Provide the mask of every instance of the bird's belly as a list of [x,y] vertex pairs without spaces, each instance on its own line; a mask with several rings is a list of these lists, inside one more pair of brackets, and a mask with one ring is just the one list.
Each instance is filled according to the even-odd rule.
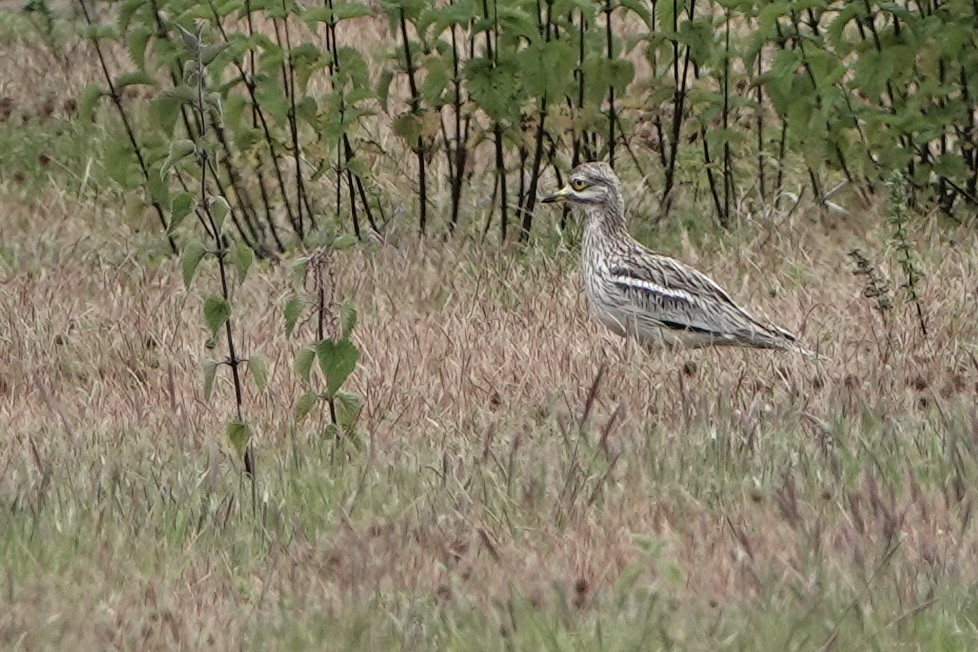
[[641,319],[622,311],[620,307],[603,301],[603,295],[593,295],[588,292],[592,316],[610,330],[619,336],[633,338],[646,347],[680,347],[693,348],[727,343],[711,334],[690,330],[671,328],[660,324],[651,319]]

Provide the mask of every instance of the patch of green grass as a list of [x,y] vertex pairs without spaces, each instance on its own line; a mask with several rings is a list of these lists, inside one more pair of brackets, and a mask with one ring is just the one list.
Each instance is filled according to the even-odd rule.
[[73,120],[58,118],[43,119],[33,115],[29,124],[16,124],[16,120],[0,123],[0,150],[5,151],[0,167],[0,180],[19,186],[26,198],[31,199],[54,185],[74,194],[80,193],[101,177],[101,166],[99,162],[105,141],[104,130],[93,125],[84,125]]
[[[56,590],[72,601],[92,592],[129,622],[140,614],[135,586],[155,586],[154,595],[183,595],[189,573],[240,619],[228,633],[252,647],[437,647],[441,649],[645,649],[675,646],[808,649],[835,641],[845,647],[906,644],[965,648],[975,641],[971,575],[954,570],[959,553],[944,549],[944,562],[920,559],[917,509],[938,510],[955,478],[974,469],[974,453],[955,435],[944,438],[925,420],[896,432],[880,421],[846,430],[842,440],[815,446],[795,418],[761,417],[753,426],[722,410],[712,412],[720,427],[693,421],[677,440],[661,429],[613,433],[611,454],[601,450],[600,425],[563,425],[556,414],[521,432],[514,421],[489,444],[474,441],[448,464],[454,478],[441,477],[435,441],[378,458],[313,438],[264,449],[256,504],[236,473],[161,443],[138,451],[125,440],[148,441],[149,432],[91,433],[80,438],[76,455],[45,460],[50,444],[42,444],[39,468],[18,473],[0,505],[0,548],[13,606],[36,591]],[[667,539],[646,535],[640,523],[621,523],[639,551],[608,587],[592,587],[571,568],[548,584],[528,584],[505,571],[522,549],[539,554],[575,532],[577,519],[626,508],[637,491],[649,504],[664,503],[723,534],[714,542],[740,560],[725,568],[754,589],[721,598],[690,589],[706,580]],[[441,566],[440,535],[468,522],[480,523],[497,543],[467,539],[472,551],[455,571]],[[41,646],[71,635],[70,624],[31,632],[25,642]],[[446,579],[407,584],[416,564],[431,564]],[[969,422],[963,413],[952,421],[953,432],[965,434]],[[782,543],[765,542],[765,527],[781,530]],[[907,474],[919,481],[923,498],[912,498]],[[526,438],[522,451],[510,452],[518,432]],[[865,522],[862,535],[851,527],[857,513]],[[899,519],[896,535],[886,533],[889,518]],[[48,440],[62,435],[53,430],[35,434]],[[15,627],[7,643],[26,633]],[[681,517],[671,529],[682,536]],[[853,495],[863,510],[849,507]]]

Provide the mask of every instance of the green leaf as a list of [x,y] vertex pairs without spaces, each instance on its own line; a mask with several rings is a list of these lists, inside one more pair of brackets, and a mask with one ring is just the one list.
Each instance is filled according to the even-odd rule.
[[344,300],[341,305],[340,312],[341,338],[345,340],[348,340],[357,323],[358,317],[356,309],[351,300]]
[[[199,80],[200,68],[198,63],[195,59],[191,59],[184,62],[183,66],[182,79],[183,84],[196,87]],[[195,102],[199,97],[199,93],[195,93]]]
[[181,25],[177,24],[177,26],[181,34],[184,46],[187,50],[192,52],[197,50],[200,45],[200,33],[195,34],[190,32]]
[[168,155],[162,164],[160,170],[161,177],[167,173],[175,164],[184,158],[196,152],[196,147],[193,141],[186,139],[179,139],[171,142]]
[[283,310],[285,325],[285,331],[287,336],[291,336],[294,330],[295,326],[305,307],[305,302],[300,296],[293,296],[287,300]]
[[212,391],[218,363],[211,360],[206,360],[202,363],[204,375],[204,387],[203,392],[205,401],[209,401]]
[[355,369],[359,353],[356,347],[348,340],[335,341],[329,340],[322,340],[316,346],[316,352],[320,367],[326,379],[327,387],[326,395],[332,398]]
[[236,242],[231,249],[231,260],[237,271],[240,282],[245,279],[252,263],[254,259],[254,255],[250,247],[241,242]]
[[380,76],[376,89],[376,94],[382,108],[386,112],[388,109],[388,104],[390,88],[394,75],[394,71],[390,69],[385,69]]
[[136,159],[131,145],[127,139],[120,138],[110,142],[103,160],[105,161],[105,171],[111,179],[127,190],[133,190],[137,187],[135,183]]
[[610,73],[609,84],[620,92],[624,92],[627,86],[634,77],[634,64],[630,61],[626,59],[617,59],[609,62]]
[[346,431],[351,431],[358,421],[364,405],[363,399],[357,394],[345,391],[339,391],[334,398],[338,424]]
[[295,261],[292,266],[293,282],[298,285],[303,285],[309,265],[309,257],[302,257]]
[[215,296],[211,296],[206,299],[203,308],[203,312],[205,324],[212,336],[216,336],[219,329],[223,327],[230,318],[231,310],[231,306],[225,299]]
[[323,439],[329,440],[338,441],[342,435],[338,425],[333,423],[328,423],[323,430],[322,435]]
[[119,76],[113,81],[117,91],[133,85],[143,85],[156,86],[156,80],[144,71],[136,71],[125,73]]
[[220,43],[208,45],[201,48],[200,53],[200,58],[202,66],[207,66],[224,50],[229,46],[229,43],[224,42]]
[[225,220],[230,210],[230,206],[227,200],[222,196],[213,196],[208,198],[208,206],[210,214],[214,221],[218,233],[222,233]]
[[474,57],[467,62],[464,69],[466,85],[471,97],[477,104],[492,120],[501,121],[512,119],[514,115],[518,113],[519,101],[518,93],[519,69],[514,58],[508,57],[495,63],[484,57]]
[[148,41],[154,32],[146,26],[138,26],[126,35],[126,45],[133,63],[141,69],[145,69],[145,57]]
[[83,37],[87,38],[95,42],[105,39],[115,41],[119,40],[119,34],[115,25],[102,24],[104,25],[87,25],[80,30]]
[[404,139],[409,145],[413,145],[417,141],[422,129],[421,119],[416,115],[409,111],[405,111],[395,118],[391,125],[394,133]]
[[204,104],[211,110],[211,114],[216,118],[219,123],[223,124],[223,112],[222,99],[220,93],[216,92],[208,92],[203,95]]
[[344,234],[335,238],[332,244],[333,249],[337,251],[341,251],[349,249],[356,245],[358,241],[354,235],[350,234]]
[[87,86],[83,92],[78,103],[78,116],[80,120],[87,121],[91,121],[93,117],[95,107],[97,103],[105,94],[103,90],[99,85],[92,83]]
[[171,235],[176,231],[187,215],[194,211],[196,207],[196,197],[186,192],[181,192],[173,196],[171,203],[170,220],[167,233]]
[[296,116],[309,125],[314,127],[318,124],[317,120],[318,116],[318,107],[315,99],[309,96],[304,96],[296,103]]
[[153,124],[158,126],[163,135],[168,138],[174,134],[175,129],[180,113],[182,102],[175,98],[168,96],[165,91],[158,94],[150,103],[150,114]]
[[278,80],[270,77],[267,77],[258,82],[255,95],[260,107],[275,120],[278,124],[283,125],[287,123],[289,108],[288,96],[285,92],[284,88]]
[[231,420],[226,425],[226,434],[229,440],[239,457],[243,456],[246,447],[251,437],[251,429],[247,424],[239,420]]
[[200,262],[206,251],[204,244],[197,240],[192,240],[185,244],[182,250],[181,268],[185,287],[189,288]]
[[317,401],[319,400],[319,396],[314,391],[308,391],[298,398],[294,407],[294,415],[296,421],[301,421],[306,418],[316,405]]
[[426,73],[420,91],[424,104],[431,106],[439,106],[442,102],[443,95],[451,82],[452,72],[447,58],[431,57],[427,60]]
[[142,0],[124,0],[119,7],[116,25],[120,32],[125,33],[131,23],[132,19],[138,10],[147,8],[152,6]]
[[161,91],[160,96],[173,101],[179,104],[195,104],[198,98],[196,89],[184,84]]
[[251,355],[248,359],[248,369],[252,376],[259,391],[264,391],[267,386],[267,364],[263,357],[256,355]]
[[366,17],[375,15],[375,10],[370,7],[368,3],[358,2],[336,2],[332,3],[334,18],[337,21],[352,18]]
[[335,64],[337,69],[337,80],[339,84],[349,83],[356,87],[363,87],[365,80],[370,79],[369,69],[363,54],[355,48],[347,46],[338,48],[336,52]]
[[[162,207],[171,206],[170,186],[165,178],[159,173],[159,168],[151,166],[148,174],[146,180],[148,195],[152,202]],[[167,230],[172,232],[172,229]]]
[[962,179],[966,177],[968,173],[968,167],[965,161],[960,154],[953,154],[950,153],[941,155],[934,161],[933,168],[934,172],[941,176],[953,179],[957,178]]
[[313,362],[316,358],[316,349],[313,347],[306,347],[299,351],[296,355],[294,363],[295,369],[307,382],[310,382],[310,375]]
[[645,4],[636,0],[618,0],[620,6],[624,7],[639,15],[647,27],[652,27],[652,16]]

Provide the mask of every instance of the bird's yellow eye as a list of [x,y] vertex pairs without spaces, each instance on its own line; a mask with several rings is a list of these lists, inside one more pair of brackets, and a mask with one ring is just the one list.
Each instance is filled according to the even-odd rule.
[[576,191],[581,191],[588,187],[589,184],[585,181],[581,179],[575,179],[570,182],[571,187]]

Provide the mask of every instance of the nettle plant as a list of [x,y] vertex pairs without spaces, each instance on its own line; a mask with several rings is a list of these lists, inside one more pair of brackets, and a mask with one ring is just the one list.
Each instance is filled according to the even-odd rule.
[[[396,113],[391,128],[413,154],[418,175],[419,229],[424,234],[428,221],[428,168],[441,152],[450,190],[449,231],[457,228],[461,195],[476,148],[492,148],[493,204],[498,207],[498,232],[501,240],[507,239],[514,208],[521,241],[530,233],[540,178],[549,167],[560,176],[562,150],[569,149],[571,166],[591,158],[615,159],[616,145],[624,133],[616,99],[634,79],[634,64],[623,56],[626,43],[612,33],[613,14],[648,16],[641,4],[630,0],[601,3],[577,0],[453,0],[447,3],[431,3],[420,0],[387,0],[382,3],[391,35],[397,38],[377,87],[377,99],[388,110],[391,81],[403,78],[407,86],[406,110]],[[483,230],[490,229],[491,214]]]
[[[334,257],[336,252],[352,246],[356,240],[345,236],[334,237],[330,247],[323,247],[311,256],[302,258],[293,265],[293,275],[298,290],[285,302],[284,317],[286,334],[291,337],[301,325],[310,325],[315,339],[299,351],[295,358],[295,369],[305,382],[306,390],[297,400],[294,408],[296,421],[300,422],[324,404],[328,409],[328,421],[322,434],[335,443],[349,441],[358,444],[359,438],[355,429],[363,408],[363,400],[359,395],[343,389],[359,358],[359,352],[351,337],[357,322],[357,311],[350,301],[337,302],[335,295]],[[313,368],[317,362],[322,378],[314,377]]]
[[[363,400],[342,388],[356,364],[359,353],[349,337],[357,318],[351,303],[334,310],[332,262],[333,251],[356,242],[355,237],[328,235],[336,227],[323,219],[324,209],[316,205],[309,188],[329,169],[329,151],[336,152],[336,212],[347,191],[357,237],[360,233],[356,205],[375,229],[349,129],[368,113],[360,87],[368,72],[358,52],[336,45],[336,22],[363,14],[356,6],[303,11],[300,16],[312,26],[323,24],[332,36],[324,52],[310,44],[292,43],[286,17],[300,8],[279,3],[257,3],[239,16],[246,20],[246,32],[227,32],[222,21],[236,14],[235,3],[201,5],[178,0],[122,3],[116,25],[98,25],[82,2],[89,37],[105,74],[104,86],[92,83],[83,98],[80,114],[91,117],[100,99],[110,99],[128,138],[116,140],[105,158],[108,175],[127,191],[143,189],[146,203],[156,211],[172,251],[179,252],[184,283],[188,289],[203,284],[197,273],[210,262],[216,267],[216,288],[205,291],[202,313],[210,350],[226,350],[226,357],[203,361],[203,395],[209,401],[221,369],[229,370],[234,393],[234,409],[225,426],[226,435],[256,487],[252,422],[248,419],[243,382],[246,372],[261,392],[267,385],[267,364],[261,356],[242,352],[234,327],[234,294],[247,278],[255,259],[293,243],[324,243],[316,254],[297,263],[297,272],[310,288],[308,301],[299,293],[284,307],[288,334],[292,334],[306,305],[312,305],[317,324],[315,341],[300,352],[295,365],[310,387],[297,402],[297,418],[306,417],[321,400],[329,409],[328,435],[353,437]],[[137,71],[112,76],[105,42],[123,40]],[[150,100],[148,112],[139,112],[122,100],[129,87],[162,87]],[[258,10],[267,11],[277,28],[275,40],[258,33],[253,24]],[[326,71],[333,88],[313,99],[309,85],[311,76]],[[315,390],[310,361],[319,361],[324,387]],[[334,312],[339,315],[339,326],[331,328]],[[293,232],[288,239],[283,224]],[[320,161],[314,169],[308,160]]]
[[[101,98],[110,98],[126,137],[113,141],[103,159],[109,176],[126,192],[141,191],[165,228],[172,184],[161,182],[158,170],[173,138],[197,140],[202,125],[192,116],[183,93],[184,46],[178,25],[193,31],[195,25],[205,26],[211,50],[205,65],[211,82],[209,98],[222,104],[221,120],[208,116],[207,124],[217,155],[206,160],[208,178],[222,196],[233,197],[228,214],[229,236],[246,244],[259,258],[285,252],[296,245],[319,243],[319,232],[328,226],[328,216],[349,213],[355,235],[362,236],[362,218],[371,230],[380,231],[376,216],[381,201],[365,185],[366,168],[358,154],[357,125],[374,111],[370,106],[369,73],[365,59],[355,48],[342,46],[337,36],[337,25],[372,11],[359,3],[339,3],[308,7],[278,0],[238,0],[201,3],[188,0],[127,0],[117,4],[113,23],[101,24],[81,0],[87,25],[85,32],[102,64],[104,80],[90,84],[79,104],[79,116],[89,119]],[[124,102],[124,95],[137,85],[162,87],[147,107],[139,102]],[[117,74],[118,45],[125,50],[121,65],[129,69]],[[177,174],[175,186],[185,186],[185,180]]]
[[[720,2],[713,0],[412,0],[296,2],[292,0],[121,0],[110,24],[99,24],[79,0],[106,77],[79,102],[82,116],[103,96],[112,99],[125,133],[104,157],[107,171],[127,192],[142,188],[162,223],[170,199],[154,168],[174,132],[193,141],[197,128],[181,100],[165,93],[154,99],[150,120],[121,98],[133,85],[181,83],[180,36],[170,25],[204,23],[222,49],[207,66],[223,104],[223,122],[211,125],[222,157],[208,173],[223,195],[236,197],[228,216],[232,233],[261,256],[306,242],[324,228],[343,223],[359,238],[384,230],[399,204],[413,204],[419,233],[455,229],[475,207],[462,201],[468,185],[484,171],[492,180],[492,197],[482,232],[495,225],[501,240],[515,230],[523,240],[530,232],[541,175],[552,171],[556,177],[586,158],[625,163],[660,189],[660,215],[668,213],[675,199],[711,202],[719,224],[729,225],[742,205],[764,206],[807,189],[822,207],[846,186],[865,196],[882,189],[891,171],[901,171],[911,208],[930,203],[956,216],[978,205],[978,131],[971,120],[978,103],[975,75],[978,51],[970,30],[975,18],[974,4],[965,0],[942,2]],[[388,27],[388,55],[377,57],[382,41],[357,39],[368,21]],[[118,43],[130,56],[123,73],[101,43]],[[447,179],[449,207],[438,206],[438,178]],[[404,187],[416,189],[411,202],[403,202]]]
[[[225,426],[228,439],[244,463],[246,473],[254,479],[255,467],[251,428],[245,414],[241,371],[244,364],[260,392],[267,385],[267,364],[259,355],[242,356],[236,345],[232,316],[232,296],[234,288],[245,281],[254,259],[253,251],[242,240],[232,241],[226,233],[227,217],[232,209],[228,199],[217,191],[207,177],[218,154],[218,145],[209,124],[220,124],[223,118],[220,94],[210,88],[206,66],[224,49],[224,44],[208,44],[199,28],[194,34],[180,27],[183,47],[182,83],[167,93],[170,97],[189,110],[196,125],[193,139],[175,139],[170,144],[168,154],[158,168],[161,179],[179,175],[183,189],[171,195],[167,236],[182,241],[181,266],[185,285],[190,288],[203,260],[208,259],[215,262],[219,279],[218,291],[207,293],[203,302],[203,320],[210,337],[206,348],[217,349],[222,339],[228,355],[221,360],[208,360],[203,363],[205,401],[210,399],[218,369],[226,366],[230,371],[234,389],[234,413]],[[200,239],[195,231],[183,228],[187,217],[194,214],[207,239]],[[188,183],[193,172],[197,180],[196,189]]]
[[[647,24],[651,17],[639,1],[533,0],[453,0],[434,3],[417,0],[387,0],[379,4],[340,0],[304,5],[286,0],[235,0],[201,3],[188,0],[123,0],[105,25],[86,13],[88,35],[103,65],[104,80],[89,87],[81,113],[89,117],[99,98],[110,98],[127,135],[114,143],[104,162],[112,177],[126,192],[142,190],[164,226],[170,188],[155,173],[172,137],[194,140],[198,128],[175,89],[182,82],[181,37],[173,25],[206,25],[212,44],[222,46],[206,66],[223,105],[223,119],[210,125],[221,157],[207,161],[209,177],[224,196],[235,198],[228,215],[229,235],[246,243],[259,258],[316,240],[318,232],[337,223],[349,224],[358,239],[372,231],[382,234],[391,218],[388,209],[404,202],[396,184],[415,184],[418,232],[427,234],[433,226],[431,177],[445,174],[450,188],[450,205],[443,225],[452,232],[464,216],[462,194],[482,160],[492,161],[493,199],[485,229],[495,220],[502,239],[516,225],[522,240],[529,234],[540,176],[590,158],[613,158],[625,145],[630,122],[621,99],[634,78],[634,63],[625,55],[637,42],[617,36],[614,25],[634,14]],[[345,35],[360,29],[352,22],[386,17],[394,47],[385,60]],[[141,85],[172,87],[154,98],[148,112],[121,99],[131,86]],[[412,164],[404,166],[400,151],[379,151],[377,129],[397,135]],[[116,56],[122,47],[129,57]]]
[[[212,120],[219,128],[223,121],[222,98],[208,83],[207,66],[226,48],[225,44],[207,44],[199,28],[195,34],[179,27],[187,57],[183,64],[182,83],[167,94],[192,110],[196,123],[196,139],[178,139],[171,142],[168,155],[160,167],[162,176],[174,172],[186,159],[199,173],[199,187],[195,191],[181,190],[172,195],[168,235],[175,237],[189,215],[194,214],[208,238],[205,242],[192,233],[183,239],[181,264],[185,283],[189,289],[202,260],[208,257],[216,261],[220,283],[220,292],[206,297],[203,304],[204,323],[210,334],[209,348],[215,348],[222,335],[228,352],[226,359],[204,361],[204,395],[209,400],[218,368],[226,365],[230,370],[234,387],[235,413],[225,426],[228,439],[244,462],[246,473],[254,478],[254,453],[251,427],[245,417],[240,367],[243,363],[261,392],[267,384],[267,367],[263,358],[253,354],[245,358],[236,350],[232,320],[232,267],[236,274],[237,287],[244,282],[255,257],[246,243],[228,238],[225,227],[231,206],[226,197],[215,193],[208,179],[209,161],[220,156],[219,142],[207,125]],[[356,240],[350,237],[334,237],[313,255],[299,260],[295,267],[296,278],[301,278],[310,300],[296,294],[284,306],[286,334],[291,336],[307,304],[312,306],[311,317],[315,319],[316,340],[296,355],[295,366],[309,387],[296,403],[296,416],[298,421],[310,414],[319,400],[328,404],[330,420],[323,433],[338,442],[342,437],[353,438],[363,403],[358,395],[341,389],[355,368],[359,353],[350,338],[358,315],[350,302],[344,302],[339,308],[338,326],[333,324],[335,317],[335,279],[332,263],[335,249],[349,247]],[[316,390],[311,371],[313,360],[318,360],[325,386]]]

